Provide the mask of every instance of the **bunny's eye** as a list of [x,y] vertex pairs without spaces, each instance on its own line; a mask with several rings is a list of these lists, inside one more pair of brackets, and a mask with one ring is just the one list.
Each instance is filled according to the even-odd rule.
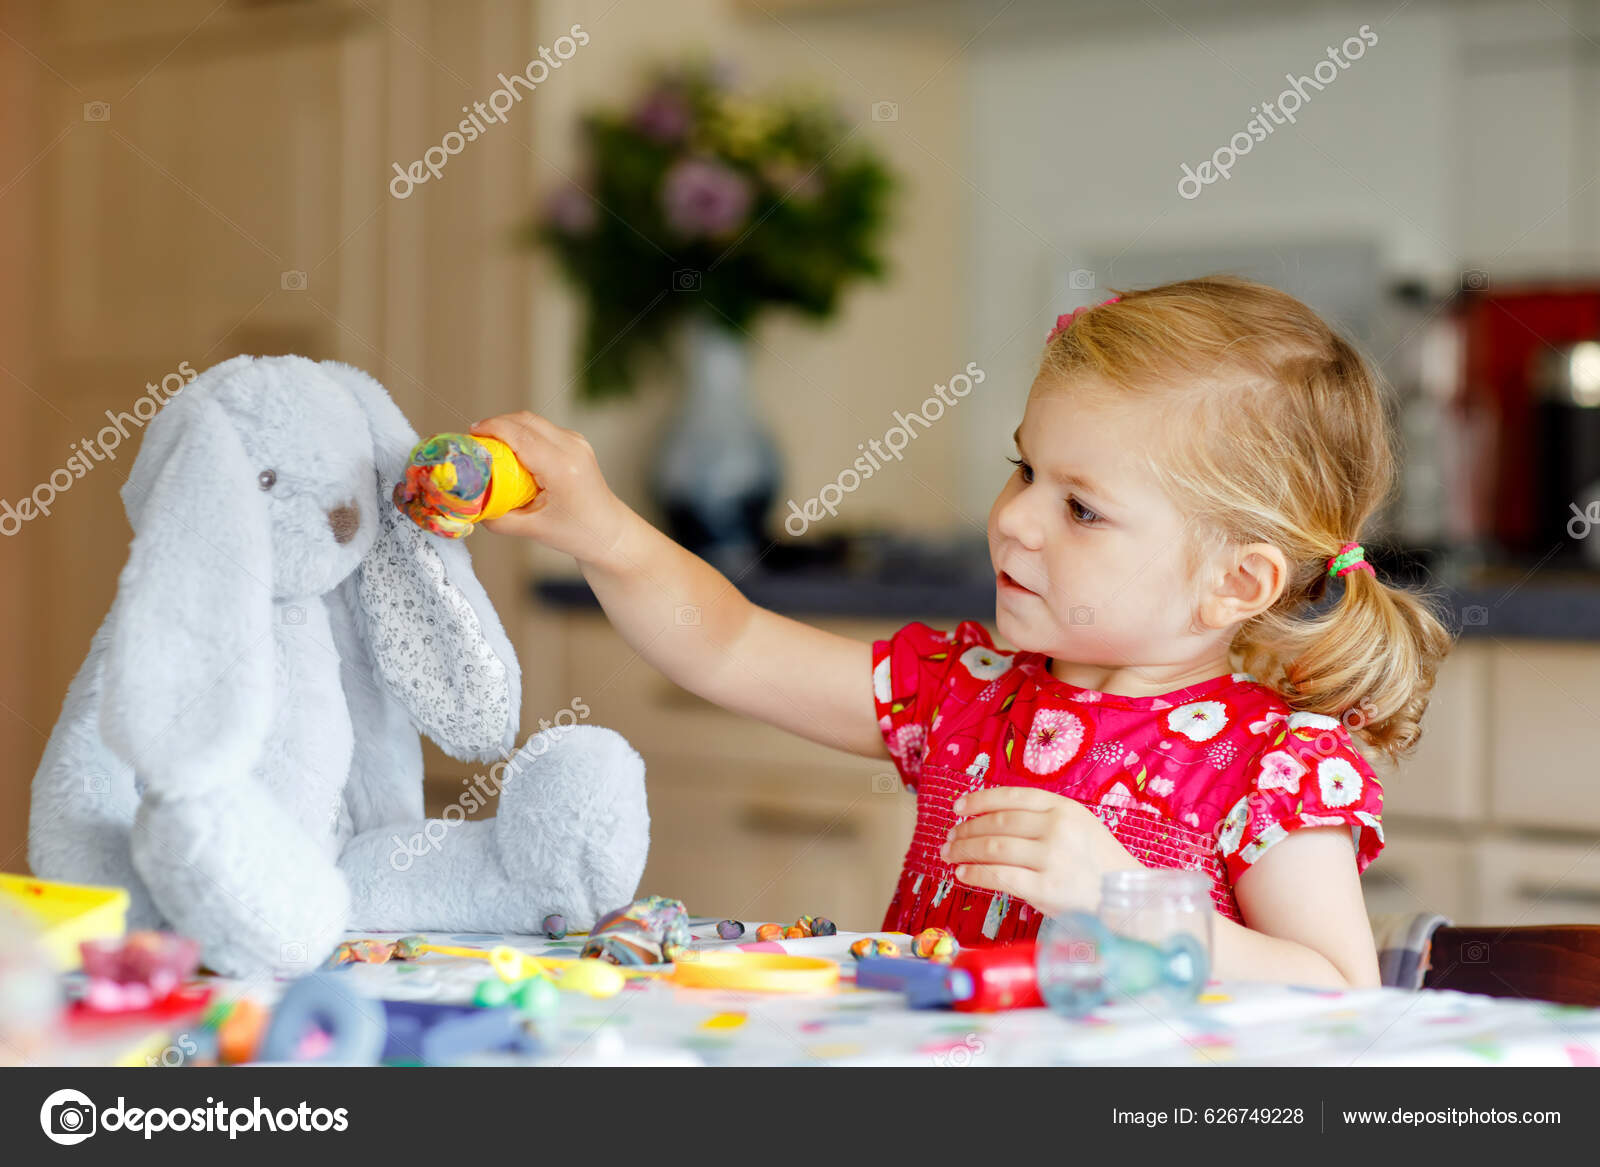
[[262,471],[258,476],[258,484],[263,491],[271,490],[277,481],[277,477],[274,470],[268,469]]

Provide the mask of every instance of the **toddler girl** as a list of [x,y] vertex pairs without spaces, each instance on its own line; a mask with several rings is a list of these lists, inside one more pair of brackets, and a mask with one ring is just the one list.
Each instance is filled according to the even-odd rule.
[[[683,687],[733,710],[855,754],[889,758],[918,800],[917,826],[882,927],[903,932],[946,926],[966,945],[1033,937],[1046,914],[1096,906],[1103,872],[1144,866],[1201,870],[1213,881],[1215,976],[1337,986],[1378,984],[1376,957],[1357,876],[1383,847],[1380,784],[1350,734],[1396,759],[1412,747],[1449,634],[1419,597],[1379,581],[1355,540],[1396,477],[1381,386],[1353,348],[1295,298],[1255,282],[1217,276],[1132,292],[1061,318],[1048,338],[1016,437],[1015,469],[988,516],[988,542],[996,579],[996,629],[1017,651],[1001,651],[974,620],[944,632],[915,621],[869,646],[753,606],[717,571],[652,528],[611,494],[583,437],[528,412],[491,419],[474,429],[508,442],[545,488],[530,506],[487,525],[572,553],[612,622],[638,653]],[[675,618],[684,605],[699,608],[698,625]]]

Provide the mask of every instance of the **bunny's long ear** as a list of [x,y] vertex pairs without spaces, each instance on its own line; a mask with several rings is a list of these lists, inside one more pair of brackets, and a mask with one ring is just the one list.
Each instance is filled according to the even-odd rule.
[[272,708],[273,676],[271,547],[266,500],[243,445],[222,407],[196,382],[152,420],[124,493],[135,536],[112,609],[110,640],[104,666],[101,730],[107,744],[151,784],[212,783],[247,770],[264,740]]
[[472,569],[469,553],[461,542],[425,533],[395,507],[391,494],[419,437],[381,385],[365,372],[331,360],[320,365],[324,372],[352,393],[368,417],[377,472],[379,535],[357,572],[357,588],[372,651],[389,690],[407,708],[415,725],[446,751],[459,759],[497,759],[514,748],[520,713],[520,673],[515,653],[487,596]]

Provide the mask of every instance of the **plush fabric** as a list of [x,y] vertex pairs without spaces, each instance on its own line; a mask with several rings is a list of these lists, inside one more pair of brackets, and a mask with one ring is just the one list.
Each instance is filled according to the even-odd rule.
[[347,928],[535,930],[546,913],[560,912],[578,929],[634,896],[649,836],[641,758],[614,732],[597,727],[557,725],[491,769],[503,794],[496,820],[423,819],[421,731],[454,757],[493,763],[515,748],[521,691],[517,659],[460,542],[425,534],[396,511],[390,497],[417,436],[376,380],[338,362],[242,356],[207,370],[152,419],[122,495],[134,538],[114,602],[72,684],[34,780],[28,860],[40,877],[128,887],[132,897],[130,927],[168,927],[199,940],[207,966],[229,975],[305,971],[319,964]]

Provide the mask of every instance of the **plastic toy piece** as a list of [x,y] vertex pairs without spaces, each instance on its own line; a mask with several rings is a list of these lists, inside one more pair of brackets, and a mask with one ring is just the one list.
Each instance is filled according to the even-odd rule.
[[532,501],[539,491],[536,481],[507,445],[493,438],[457,433],[440,433],[420,443],[412,450],[403,480],[395,485],[394,504],[425,530],[450,538],[465,538],[477,523],[497,518]]
[[[374,1065],[385,1050],[389,1024],[386,1018],[386,1003],[354,995],[340,981],[326,973],[316,973],[292,983],[280,1000],[260,1042],[259,1058],[270,1063],[308,1061],[325,1064]],[[319,1033],[324,1036],[315,1055],[307,1056],[307,1038]],[[421,1033],[408,1033],[414,1044],[421,1045]]]
[[1039,992],[1036,974],[1036,944],[1032,940],[1008,945],[978,949],[963,949],[954,957],[947,981],[954,1009],[964,1012],[987,1012],[1017,1008],[1042,1007],[1045,1003]]
[[937,963],[908,957],[867,955],[859,959],[856,968],[856,984],[858,988],[872,988],[917,995],[922,1001],[943,1003],[951,999],[945,991],[945,981],[949,970]]
[[117,938],[123,934],[130,895],[125,888],[82,885],[37,879],[28,876],[0,873],[0,906],[13,908],[40,929],[39,942],[55,961],[60,971],[70,971],[79,967],[81,959],[80,943],[86,940]]
[[756,953],[713,950],[695,954],[694,959],[683,959],[675,965],[670,979],[680,986],[743,991],[784,992],[829,992],[837,985],[840,970],[837,962],[820,958],[771,953]]
[[87,940],[80,943],[81,963],[88,980],[82,1000],[88,1008],[104,1013],[147,1009],[163,1001],[196,972],[199,964],[199,946],[195,941],[172,933],[138,930],[122,940]]
[[413,1001],[381,1001],[388,1032],[381,1053],[383,1062],[445,1065],[473,1055],[492,1052],[510,1052],[527,1055],[541,1053],[542,1046],[525,1028],[520,1010],[513,1004],[488,1009]]

